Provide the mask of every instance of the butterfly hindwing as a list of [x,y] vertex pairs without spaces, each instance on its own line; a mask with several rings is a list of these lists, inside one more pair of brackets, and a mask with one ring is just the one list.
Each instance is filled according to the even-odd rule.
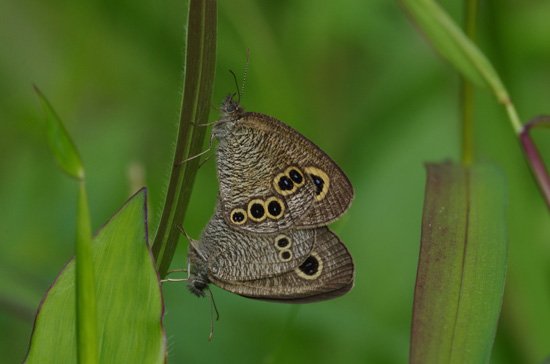
[[250,298],[276,302],[291,303],[304,303],[322,301],[338,297],[350,291],[354,283],[354,265],[353,260],[348,250],[338,237],[325,227],[315,229],[315,244],[313,249],[301,263],[294,268],[280,274],[258,279],[250,279],[234,281],[221,280],[215,275],[211,276],[210,280],[219,287],[234,293]]
[[197,249],[206,257],[211,274],[221,281],[238,281],[263,278],[278,275],[293,269],[299,265],[310,253],[316,241],[316,229],[291,229],[272,234],[252,234],[230,228],[224,221],[221,211],[217,211],[203,232]]

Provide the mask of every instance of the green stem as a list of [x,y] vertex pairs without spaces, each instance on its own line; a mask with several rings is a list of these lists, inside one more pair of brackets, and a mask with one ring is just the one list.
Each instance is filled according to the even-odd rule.
[[[461,76],[461,88],[462,110],[462,154],[461,159],[463,164],[467,166],[472,164],[474,159],[473,119],[474,103],[474,90],[473,86],[466,77]],[[477,0],[466,0],[465,5],[465,32],[469,39],[475,43],[476,33],[476,25],[478,2]]]
[[199,164],[199,157],[181,165],[176,165],[190,156],[199,154],[203,146],[207,128],[193,126],[207,121],[210,109],[215,70],[216,41],[217,33],[217,0],[191,0],[189,5],[187,43],[185,67],[185,79],[179,130],[171,175],[161,220],[152,247],[153,254],[161,277],[165,277],[173,257],[180,235],[175,226],[184,219]]
[[523,125],[518,115],[514,105],[510,100],[505,100],[504,102],[505,108],[510,120],[515,132],[518,136],[520,135],[523,129]]

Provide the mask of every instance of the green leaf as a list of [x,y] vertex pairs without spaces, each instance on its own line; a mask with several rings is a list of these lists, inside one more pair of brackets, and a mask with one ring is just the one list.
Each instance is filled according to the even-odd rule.
[[[101,363],[162,363],[166,361],[166,342],[162,324],[163,306],[159,278],[147,243],[146,206],[146,193],[144,188],[126,203],[93,238],[92,250],[95,270],[98,324],[100,344],[99,358]],[[37,314],[26,363],[75,363],[77,359],[76,343],[75,284],[75,261],[71,259],[44,297]]]
[[428,175],[422,223],[422,237],[415,291],[411,337],[410,363],[481,363],[488,362],[500,313],[503,293],[507,260],[507,240],[505,222],[505,185],[502,173],[494,167],[483,165],[475,165],[468,167],[448,163],[427,165]]
[[38,96],[46,117],[46,136],[50,152],[61,169],[71,177],[81,180],[84,176],[84,169],[79,155],[70,137],[59,118],[48,101],[36,86],[34,88]]

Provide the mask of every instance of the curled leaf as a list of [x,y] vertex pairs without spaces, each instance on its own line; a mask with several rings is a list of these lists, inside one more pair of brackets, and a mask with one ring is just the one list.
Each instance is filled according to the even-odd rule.
[[429,165],[422,223],[422,233],[419,262],[415,290],[411,336],[410,363],[483,363],[488,361],[494,338],[502,301],[507,260],[507,241],[505,223],[505,190],[503,176],[496,168],[483,165],[464,166],[446,163]]

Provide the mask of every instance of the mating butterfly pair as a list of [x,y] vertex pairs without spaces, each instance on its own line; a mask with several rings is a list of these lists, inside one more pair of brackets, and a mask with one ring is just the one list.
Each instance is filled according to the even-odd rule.
[[196,296],[204,296],[210,282],[226,290],[246,297],[276,302],[301,303],[321,301],[341,296],[352,289],[354,282],[354,263],[348,249],[326,225],[340,217],[349,207],[354,195],[353,188],[347,176],[327,154],[298,132],[285,124],[267,115],[244,111],[230,94],[222,101],[221,117],[215,124],[211,136],[219,141],[216,154],[220,188],[215,214],[207,225],[199,241],[191,240],[188,255],[189,274],[188,287]]

